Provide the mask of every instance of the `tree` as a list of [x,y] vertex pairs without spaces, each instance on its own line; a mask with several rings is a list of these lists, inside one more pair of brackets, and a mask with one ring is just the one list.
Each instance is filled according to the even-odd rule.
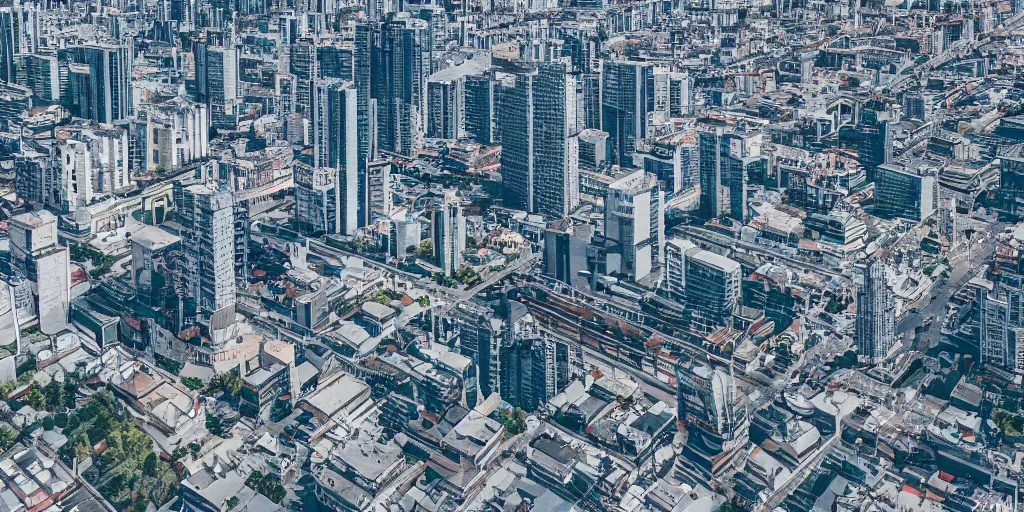
[[15,443],[18,434],[12,427],[6,424],[2,424],[0,427],[0,449],[5,451],[11,447]]
[[281,504],[287,494],[287,490],[271,475],[264,475],[259,471],[253,471],[246,481],[246,485],[262,494],[275,503]]
[[73,409],[77,407],[77,385],[73,382],[69,381],[65,381],[63,388],[63,405],[69,409]]
[[154,452],[150,452],[146,457],[143,462],[143,474],[147,476],[154,477],[157,473],[157,466],[158,460]]
[[184,386],[193,391],[201,390],[205,385],[201,379],[196,377],[184,377],[181,381]]
[[511,437],[519,434],[525,432],[526,428],[526,412],[520,408],[515,408],[511,413],[502,413],[500,416],[500,422],[504,425],[506,437]]
[[27,396],[27,402],[29,406],[38,411],[43,411],[46,407],[46,398],[42,392],[37,387],[33,387]]
[[433,253],[432,241],[429,239],[421,241],[415,252],[416,256],[423,257],[431,256]]
[[43,389],[43,394],[45,398],[45,402],[53,408],[59,407],[63,402],[63,386],[55,380],[51,380]]
[[46,431],[52,431],[55,426],[55,421],[53,416],[46,416],[42,422],[43,429]]

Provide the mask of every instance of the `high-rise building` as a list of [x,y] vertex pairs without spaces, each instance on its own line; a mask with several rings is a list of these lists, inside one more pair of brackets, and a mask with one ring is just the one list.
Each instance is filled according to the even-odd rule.
[[39,14],[35,4],[15,2],[13,6],[0,7],[0,82],[15,82],[16,74],[16,62],[19,56],[35,53],[39,48],[39,36],[40,32],[39,19]]
[[494,91],[493,82],[489,72],[476,75],[470,75],[466,76],[465,93],[465,128],[466,136],[481,144],[491,144],[495,141],[494,134]]
[[502,76],[502,84],[494,86],[498,107],[498,130],[502,144],[501,166],[505,206],[560,218],[569,215],[579,204],[579,158],[575,80],[567,71],[565,62],[543,62],[528,70]]
[[238,113],[238,102],[241,97],[238,90],[238,51],[233,47],[214,46],[211,42],[203,41],[195,44],[197,101],[206,105],[211,124],[215,128],[233,129],[237,127]]
[[875,173],[878,166],[890,162],[893,157],[893,140],[892,129],[889,125],[890,115],[879,107],[869,105],[862,108],[860,118],[860,123],[852,129],[859,160],[865,168],[867,181],[871,182],[875,181]]
[[473,360],[477,377],[477,386],[482,400],[499,391],[500,369],[500,348],[505,335],[503,318],[496,317],[491,309],[485,306],[470,302],[462,302],[455,307],[455,314],[459,336],[459,353]]
[[67,328],[70,310],[70,252],[67,247],[58,244],[57,217],[45,209],[13,216],[9,222],[11,260],[15,268],[31,282],[38,303],[39,330],[45,334],[56,334]]
[[307,38],[289,46],[289,72],[296,77],[295,111],[309,116],[313,105],[313,96],[314,82],[317,78],[316,61],[317,54],[315,44]]
[[709,482],[720,481],[726,477],[749,442],[749,419],[746,413],[746,397],[737,390],[735,379],[728,370],[695,361],[687,361],[676,366],[678,409],[679,419],[685,424],[688,435],[684,450],[676,465],[680,478],[692,485],[699,484],[707,486]]
[[118,120],[127,118],[133,113],[131,81],[134,49],[130,44],[88,43],[68,49],[71,60],[79,66],[71,71],[79,76],[69,82],[70,92],[69,110],[76,116],[110,124]]
[[435,262],[444,274],[449,276],[455,273],[463,264],[466,245],[466,222],[461,205],[453,194],[448,193],[440,206],[434,209],[432,223],[432,243]]
[[313,161],[311,167],[301,166],[296,168],[296,220],[301,229],[306,233],[354,234],[356,229],[362,225],[359,218],[359,170],[357,128],[357,93],[351,83],[338,79],[322,79],[315,82],[312,126],[313,130]]
[[922,221],[933,215],[937,209],[938,179],[938,168],[921,163],[894,163],[880,164],[875,169],[875,212],[881,215],[898,217],[916,221]]
[[855,340],[858,354],[870,363],[884,359],[896,343],[896,312],[895,295],[886,281],[884,262],[876,259],[866,262],[856,263],[857,294],[856,298],[857,312],[855,320]]
[[391,187],[391,173],[392,165],[390,160],[382,159],[367,163],[366,182],[359,188],[365,192],[365,196],[360,198],[357,210],[359,217],[359,227],[370,225],[390,217],[394,205]]
[[683,286],[686,306],[691,315],[691,326],[695,331],[705,334],[709,334],[723,327],[732,326],[732,317],[741,303],[741,287],[742,273],[739,263],[726,257],[697,248],[692,248],[685,252]]
[[688,73],[676,72],[669,71],[664,68],[656,68],[653,73],[654,89],[654,100],[653,111],[660,114],[665,120],[689,116],[692,112],[694,101],[694,93],[692,80]]
[[355,81],[359,94],[361,124],[360,139],[374,137],[376,146],[366,142],[365,157],[368,161],[375,159],[374,147],[405,156],[415,156],[421,147],[427,111],[427,95],[426,84],[430,71],[431,50],[428,35],[429,27],[426,21],[402,14],[390,16],[383,22],[371,21],[357,24],[355,40]]
[[655,175],[638,170],[611,183],[605,201],[605,237],[616,241],[621,250],[619,272],[630,276],[636,281],[648,276],[664,259],[664,193]]
[[544,328],[525,304],[511,300],[508,304],[508,325],[499,352],[499,392],[502,398],[515,406],[531,412],[537,410],[568,385],[580,372],[577,359],[573,346]]
[[32,90],[33,96],[34,105],[55,104],[61,101],[61,84],[58,58],[54,55],[28,54],[17,57],[15,61],[15,73],[17,82]]
[[172,171],[183,165],[206,158],[209,153],[209,111],[204,103],[194,102],[181,97],[176,97],[161,103],[149,103],[139,107],[131,124],[131,134],[134,138],[134,146],[138,154],[138,160],[133,163],[134,167],[151,173],[160,169]]
[[647,135],[647,114],[654,109],[654,81],[653,68],[650,64],[638,62],[609,62],[604,65],[602,72],[602,130],[609,133],[610,161],[615,164],[627,165],[632,162],[632,154],[636,148],[636,143]]
[[594,233],[594,227],[590,224],[576,221],[571,218],[564,218],[549,222],[544,234],[544,274],[571,285],[576,285],[580,272],[588,271],[587,258],[587,248],[590,243]]
[[609,133],[594,129],[584,129],[578,134],[579,154],[579,169],[596,173],[605,163],[607,159]]
[[461,77],[454,78],[444,77],[435,79],[433,75],[427,85],[428,104],[427,127],[426,133],[428,137],[444,139],[457,139],[463,137],[465,130],[465,113],[464,94],[465,80]]
[[181,268],[177,290],[181,303],[179,325],[185,325],[185,319],[194,317],[199,323],[209,323],[214,318],[233,321],[236,298],[235,281],[235,226],[233,193],[202,184],[185,186],[176,183],[174,193],[181,226],[181,246],[185,261]]
[[763,166],[767,163],[759,158],[762,138],[762,134],[733,129],[713,122],[705,125],[699,134],[699,173],[700,199],[699,214],[702,219],[712,219],[724,216],[729,216],[739,221],[745,221],[747,202],[745,195],[747,175],[753,166]]
[[664,274],[660,286],[673,299],[679,301],[684,300],[686,279],[685,266],[687,252],[697,246],[691,241],[679,238],[671,238],[665,242],[665,257]]

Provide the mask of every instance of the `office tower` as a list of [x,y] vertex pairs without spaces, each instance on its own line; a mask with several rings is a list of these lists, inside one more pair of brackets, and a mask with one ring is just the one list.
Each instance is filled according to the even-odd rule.
[[896,309],[895,296],[885,279],[885,264],[877,258],[868,262],[860,262],[855,265],[855,276],[857,280],[857,294],[856,298],[857,312],[855,320],[855,340],[858,354],[869,363],[874,363],[885,358],[896,343]]
[[16,62],[19,56],[33,53],[39,50],[39,17],[35,4],[23,4],[11,6],[0,7],[0,82],[14,82]]
[[461,206],[453,193],[446,193],[443,203],[432,211],[432,243],[435,263],[444,275],[451,276],[462,266],[466,244],[466,222]]
[[676,194],[694,189],[698,186],[700,177],[700,153],[699,144],[686,143],[682,138],[667,137],[662,140],[652,141],[646,150],[641,153],[643,161],[643,169],[656,175],[658,179],[664,182],[667,193]]
[[359,227],[367,226],[389,218],[394,205],[391,190],[391,162],[385,159],[381,159],[367,163],[366,184],[360,188],[366,193],[365,197],[361,197],[357,209],[359,217]]
[[15,59],[15,73],[17,82],[32,90],[33,104],[37,106],[57,103],[61,101],[60,86],[60,74],[57,56],[52,55],[28,54],[19,56]]
[[181,247],[185,262],[180,269],[179,282],[176,288],[181,301],[179,325],[185,325],[188,318],[194,317],[201,323],[222,325],[233,320],[236,297],[235,288],[235,226],[233,193],[202,184],[185,186],[175,182],[175,202],[178,208],[178,218],[181,225]]
[[319,46],[316,49],[317,78],[337,78],[348,81],[354,80],[354,61],[353,48],[350,46],[344,46],[336,43]]
[[20,151],[14,155],[15,189],[17,197],[25,200],[34,205],[40,206],[44,205],[47,199],[45,185],[52,166],[48,147],[45,148],[36,143],[27,141],[22,143]]
[[389,255],[395,258],[402,259],[411,256],[417,249],[421,241],[421,226],[415,215],[403,206],[393,213],[390,218],[389,227],[388,247]]
[[338,170],[328,167],[318,167],[299,160],[295,164],[294,172],[295,194],[295,220],[298,231],[309,236],[319,236],[329,233],[336,233],[340,231],[341,220],[338,214],[339,202],[337,197],[338,187]]
[[632,161],[631,155],[635,150],[637,142],[647,136],[647,113],[653,110],[654,95],[653,84],[653,68],[650,64],[635,62],[607,62],[602,71],[602,130],[609,133],[610,162],[620,165],[629,165]]
[[669,238],[665,244],[665,256],[664,273],[660,286],[671,298],[677,301],[685,300],[686,266],[686,253],[697,246],[689,240],[677,238]]
[[238,88],[238,54],[236,49],[232,47],[213,46],[212,41],[195,42],[197,101],[206,105],[211,124],[214,128],[233,129],[237,127],[238,113],[237,103],[240,99]]
[[428,102],[427,129],[426,133],[428,137],[444,139],[457,139],[464,137],[465,127],[465,80],[461,77],[436,77],[433,74],[427,84]]
[[[361,123],[360,140],[367,139],[366,148],[361,154],[368,160],[376,159],[375,148],[405,156],[415,156],[422,146],[422,133],[424,129],[427,103],[426,83],[430,68],[430,52],[427,21],[404,16],[390,16],[386,22],[361,22],[356,26],[355,47],[355,64],[356,86],[359,91]],[[376,147],[369,142],[370,137],[376,140]]]
[[646,277],[664,260],[664,193],[655,175],[638,170],[611,183],[605,200],[604,233],[606,238],[616,241],[621,251],[621,259],[619,263],[619,271],[638,281]]
[[575,79],[568,75],[565,62],[543,62],[529,70],[503,76],[500,85],[496,84],[495,94],[498,106],[497,126],[502,144],[501,167],[505,207],[522,209],[551,217],[565,217],[579,205],[579,152],[576,125],[577,108],[576,103]]
[[680,478],[692,485],[698,484],[707,486],[709,482],[722,481],[733,467],[739,455],[743,453],[749,441],[749,419],[746,413],[746,397],[737,390],[735,379],[727,369],[691,360],[677,365],[676,372],[679,421],[684,423],[688,434],[685,448],[676,465]]
[[477,75],[467,75],[465,86],[465,128],[466,136],[479,143],[487,145],[495,142],[494,131],[494,86],[489,72]]
[[732,318],[741,302],[741,285],[742,275],[739,263],[726,257],[697,248],[687,250],[683,261],[684,275],[683,285],[686,306],[690,311],[692,329],[703,334],[709,334],[723,327],[732,327]]
[[1010,369],[1014,369],[1016,357],[1016,342],[1012,350],[1009,342],[1012,329],[1010,298],[1002,289],[1000,285],[986,279],[978,279],[971,283],[972,287],[977,288],[977,300],[979,311],[979,332],[980,362],[995,367]]
[[458,347],[461,354],[473,360],[476,371],[477,383],[481,399],[485,399],[499,390],[500,370],[500,349],[504,335],[504,322],[500,317],[496,317],[490,308],[473,302],[461,302],[455,308],[455,318],[457,325],[459,338]]
[[745,221],[747,203],[745,195],[747,173],[752,167],[766,165],[759,160],[762,135],[709,122],[704,125],[699,133],[699,174],[700,196],[699,217],[706,220],[729,216],[739,221]]
[[579,168],[586,171],[597,172],[604,164],[607,158],[609,133],[600,130],[590,129],[585,129],[579,133]]
[[878,166],[890,162],[893,157],[893,140],[892,129],[889,125],[890,115],[882,109],[881,105],[868,104],[862,107],[859,124],[852,129],[859,160],[865,169],[868,182],[874,182],[876,178],[876,170]]
[[663,116],[663,121],[674,118],[684,117],[691,114],[694,102],[693,82],[688,73],[672,72],[664,68],[656,68],[653,73],[653,83],[654,90],[653,111]]
[[109,124],[132,115],[132,97],[131,78],[133,66],[133,47],[127,44],[89,43],[70,48],[70,57],[78,66],[72,71],[79,75],[68,85],[73,89],[69,92],[76,99],[72,101],[72,113],[77,116]]
[[58,244],[57,217],[44,209],[14,216],[9,221],[10,246],[11,260],[14,267],[31,282],[38,303],[39,330],[45,334],[56,334],[67,328],[70,308],[70,253],[68,248]]
[[591,224],[575,221],[569,217],[549,222],[544,233],[544,274],[571,285],[576,285],[580,273],[588,270],[587,261],[587,247],[590,243],[594,233],[594,228]]
[[295,111],[309,116],[313,103],[313,94],[314,82],[317,76],[316,67],[316,51],[314,43],[308,40],[300,40],[299,42],[289,45],[289,72],[296,77],[295,102]]
[[297,222],[311,232],[352,235],[360,225],[358,213],[359,209],[359,174],[357,128],[357,94],[351,83],[337,79],[322,79],[315,82],[312,125],[313,131],[313,167],[311,171],[302,170],[302,178],[297,175],[296,190],[296,210]]
[[880,164],[875,171],[875,213],[881,215],[903,218],[915,221],[922,221],[931,216],[936,210],[937,180],[938,169],[932,166],[922,165],[909,166],[899,163]]

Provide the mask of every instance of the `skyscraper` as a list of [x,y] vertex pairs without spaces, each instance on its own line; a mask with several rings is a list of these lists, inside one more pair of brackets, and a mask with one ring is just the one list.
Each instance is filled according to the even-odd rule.
[[858,354],[869,362],[874,363],[886,357],[896,342],[896,313],[895,295],[886,282],[885,273],[885,264],[876,258],[868,262],[860,262],[855,265],[857,282],[857,314],[855,320],[855,340]]
[[762,134],[736,129],[712,121],[704,124],[699,134],[699,172],[700,194],[699,217],[706,220],[727,215],[739,221],[745,221],[747,204],[746,195],[746,178],[752,167],[766,165],[765,161],[759,158]]
[[427,101],[426,82],[429,75],[431,51],[428,34],[429,27],[426,21],[402,15],[392,15],[382,22],[364,22],[357,25],[354,50],[356,86],[359,92],[361,127],[359,140],[375,138],[376,147],[367,142],[360,142],[367,147],[363,151],[367,160],[375,159],[374,147],[405,156],[415,156],[422,145],[422,133],[425,126]]
[[238,52],[232,47],[217,47],[206,41],[196,43],[196,75],[197,101],[206,104],[212,126],[216,128],[232,129],[236,127],[238,113],[236,103],[240,97],[238,89]]
[[[359,203],[359,170],[357,128],[357,93],[351,83],[338,79],[322,79],[315,82],[312,126],[314,151],[313,164],[316,173],[330,175],[328,180],[333,188],[332,196],[335,203],[322,212],[335,211],[320,216],[323,223],[318,227],[328,233],[353,234],[360,225],[358,213]],[[299,204],[299,194],[297,190],[297,213],[306,206]],[[327,184],[322,180],[317,180],[319,188]],[[310,197],[302,193],[303,201]]]
[[602,130],[609,133],[610,159],[613,164],[628,165],[631,161],[631,155],[635,150],[637,141],[646,137],[647,113],[654,110],[654,81],[653,68],[650,64],[637,62],[608,62],[604,67],[602,73]]
[[574,76],[567,74],[566,62],[543,62],[533,68],[502,76],[502,85],[496,85],[495,93],[499,107],[497,125],[502,144],[501,163],[505,205],[552,217],[565,217],[579,205],[579,183],[576,92]]
[[494,116],[494,91],[493,82],[489,73],[467,76],[465,86],[465,132],[468,137],[481,144],[490,144],[494,142],[493,126]]
[[128,44],[90,43],[70,48],[70,59],[81,66],[78,73],[87,75],[82,79],[70,81],[69,87],[73,89],[70,94],[76,98],[70,102],[70,109],[74,115],[108,124],[129,117],[132,112],[132,99],[131,78],[133,66],[133,47]]
[[176,183],[174,192],[181,225],[181,247],[185,262],[181,268],[177,290],[182,303],[179,324],[184,324],[183,319],[193,317],[201,323],[211,322],[214,317],[224,320],[233,320],[236,297],[234,264],[235,258],[234,200],[232,192],[201,184],[185,186]]
[[466,220],[463,214],[462,207],[450,192],[445,197],[441,205],[433,211],[432,230],[432,242],[435,262],[441,269],[443,274],[450,276],[458,270],[463,264],[463,253],[466,248]]

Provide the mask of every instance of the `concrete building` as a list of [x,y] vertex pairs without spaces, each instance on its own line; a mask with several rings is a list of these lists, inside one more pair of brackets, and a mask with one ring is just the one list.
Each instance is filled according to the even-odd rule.
[[697,248],[692,248],[685,252],[683,289],[686,298],[685,303],[690,312],[691,328],[704,334],[709,334],[722,327],[732,326],[732,317],[741,303],[741,281],[742,277],[740,265],[734,260]]
[[759,165],[762,134],[737,130],[721,125],[712,124],[703,127],[699,134],[699,175],[700,197],[699,215],[703,219],[712,219],[727,215],[741,222],[745,221],[747,202],[745,195],[747,174],[750,166]]
[[605,237],[616,241],[622,249],[619,271],[630,276],[635,280],[643,279],[664,261],[664,194],[655,175],[639,170],[620,178],[609,185],[609,191],[605,201]]
[[131,123],[130,133],[136,148],[133,163],[136,168],[148,172],[154,172],[158,170],[172,171],[186,164],[209,157],[209,111],[205,104],[195,102],[179,97],[159,103],[150,103],[139,106]]
[[569,73],[565,62],[545,62],[511,75],[503,75],[500,85],[494,86],[499,105],[497,127],[502,142],[501,165],[506,205],[555,218],[565,217],[579,205],[579,157],[575,79]]
[[57,217],[45,210],[13,216],[9,222],[11,257],[14,266],[32,283],[38,306],[39,330],[45,334],[56,334],[67,328],[70,311],[70,252],[67,247],[58,244],[57,231]]
[[208,322],[214,317],[233,321],[236,297],[234,264],[235,256],[234,202],[232,193],[205,185],[176,186],[174,192],[180,222],[183,228],[181,232],[181,247],[185,262],[181,270],[177,289],[181,303],[181,318],[194,317],[201,323]]

